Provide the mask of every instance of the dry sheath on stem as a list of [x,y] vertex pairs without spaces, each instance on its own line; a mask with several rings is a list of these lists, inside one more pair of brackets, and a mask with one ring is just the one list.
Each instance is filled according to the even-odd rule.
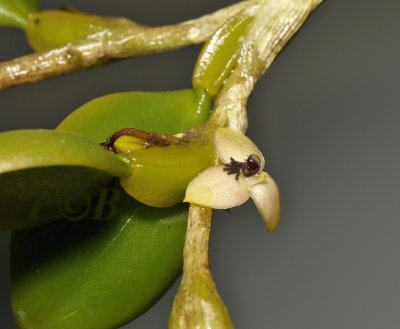
[[[265,0],[246,36],[237,65],[231,72],[217,98],[212,120],[216,124],[221,127],[227,126],[240,133],[244,134],[247,128],[246,104],[255,84],[285,45],[297,31],[315,7],[320,4],[323,0]],[[183,275],[180,287],[174,301],[169,323],[169,329],[231,329],[233,325],[228,313],[217,291],[209,269],[208,254],[208,245],[211,226],[212,210],[191,203],[185,243]],[[264,186],[261,192],[258,188],[254,193],[254,198],[258,198],[260,193],[264,193]],[[265,209],[259,209],[261,213]],[[273,185],[272,190],[276,189]]]
[[241,54],[238,63],[229,76],[226,81],[216,100],[214,113],[211,120],[218,122],[221,126],[227,126],[235,130],[244,134],[247,128],[247,114],[246,109],[247,101],[251,94],[255,84],[268,68],[278,54],[298,30],[310,14],[323,0],[263,0],[264,5],[260,8],[256,17],[249,30],[241,50]]

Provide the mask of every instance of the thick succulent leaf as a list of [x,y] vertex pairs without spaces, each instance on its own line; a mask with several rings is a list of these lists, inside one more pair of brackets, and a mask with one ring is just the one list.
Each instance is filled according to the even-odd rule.
[[164,92],[128,92],[112,94],[95,99],[79,108],[66,118],[57,128],[59,130],[76,132],[85,136],[97,142],[105,141],[107,137],[117,131],[127,127],[141,129],[150,132],[157,132],[167,134],[175,134],[195,126],[202,124],[208,120],[212,104],[210,99],[205,92],[195,89],[187,89],[183,90]]
[[[175,134],[203,123],[208,119],[212,104],[210,99],[204,91],[187,89],[167,92],[130,92],[113,94],[96,99],[84,105],[75,111],[60,124],[57,129],[77,132],[98,142],[104,141],[113,133],[127,127],[140,129],[150,132],[159,132],[167,134]],[[182,201],[187,184],[197,173],[212,164],[214,152],[211,145],[193,146],[180,145],[139,150],[134,155],[135,161],[132,175],[126,179],[121,180],[121,183],[129,194],[145,204],[158,207],[169,207]]]
[[39,10],[39,0],[0,0],[0,25],[22,27],[20,28],[25,28],[27,24],[29,15],[33,12]]
[[11,291],[13,308],[16,321],[20,329],[104,329],[117,328],[145,311],[161,296],[177,277],[181,270],[183,245],[186,226],[187,207],[183,205],[161,209],[144,206],[127,195],[121,190],[113,190],[121,192],[121,198],[112,205],[119,211],[115,219],[104,221],[85,220],[60,224],[56,223],[42,227],[13,233],[12,244]]
[[253,19],[253,17],[243,12],[226,21],[205,44],[198,58],[193,74],[192,82],[194,87],[206,90],[211,97],[215,98],[228,75],[232,69],[236,64],[244,38],[245,33],[249,24]]
[[[163,209],[144,206],[122,192],[123,199],[118,203],[118,217],[108,221],[97,221],[85,220],[35,228],[30,230],[13,233],[11,260],[12,304],[16,321],[22,329],[70,328],[77,329],[95,328],[100,329],[116,328],[138,316],[154,303],[178,276],[182,268],[182,250],[186,227],[187,207],[183,205]],[[211,102],[204,92],[185,90],[165,93],[123,93],[106,96],[88,103],[73,113],[59,126],[60,130],[77,132],[99,143],[116,131],[126,127],[134,127],[149,131],[173,134],[205,122],[210,114]]]
[[100,146],[92,141],[79,135],[73,133],[49,130],[36,129],[38,130],[18,130],[0,133],[0,138],[1,152],[0,173],[1,173],[37,167],[65,165],[74,166],[84,166],[105,171],[115,176],[122,177],[128,173],[128,169],[125,163],[105,150]]
[[128,166],[121,160],[105,150],[96,143],[76,134],[49,130],[19,130],[0,133],[0,202],[0,229],[18,229],[30,227],[60,219],[60,212],[67,212],[66,216],[78,218],[80,213],[86,211],[91,199],[95,196],[99,189],[107,184],[113,176],[125,177],[129,172]]

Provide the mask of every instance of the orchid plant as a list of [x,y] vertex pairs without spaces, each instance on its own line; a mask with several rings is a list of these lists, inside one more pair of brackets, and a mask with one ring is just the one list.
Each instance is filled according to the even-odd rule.
[[[54,131],[29,130],[0,133],[0,145],[5,145],[0,155],[0,182],[14,186],[8,195],[0,195],[1,215],[0,228],[14,230],[12,246],[12,305],[17,325],[22,329],[91,329],[116,328],[145,312],[163,293],[183,269],[182,281],[174,302],[169,321],[169,329],[200,328],[217,329],[234,328],[229,314],[218,293],[209,268],[208,249],[213,209],[227,209],[239,206],[251,197],[271,233],[277,228],[281,215],[279,189],[271,176],[263,171],[265,159],[255,144],[244,135],[247,127],[246,105],[255,84],[285,45],[322,0],[246,0],[194,20],[163,27],[147,27],[123,18],[96,16],[63,6],[61,10],[39,11],[38,0],[0,0],[0,24],[23,28],[34,53],[0,64],[0,89],[31,83],[106,63],[110,60],[162,51],[205,42],[194,69],[191,89],[161,93],[129,92],[109,95],[91,101],[70,114]],[[62,207],[74,221],[59,220]],[[45,192],[45,198],[31,201],[36,195]],[[65,197],[73,195],[73,200],[65,206]],[[102,215],[105,205],[109,208],[108,216]],[[90,201],[82,213],[85,198]],[[114,288],[102,289],[114,281]]]

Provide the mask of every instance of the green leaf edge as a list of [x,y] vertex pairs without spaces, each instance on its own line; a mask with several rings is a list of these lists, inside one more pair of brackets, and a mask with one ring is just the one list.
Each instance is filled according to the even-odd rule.
[[119,178],[127,177],[130,173],[130,166],[118,157],[107,151],[97,144],[87,138],[75,133],[41,129],[27,129],[25,130],[17,130],[0,133],[0,174],[3,173],[37,167],[60,166],[82,166],[101,170]]
[[0,0],[0,26],[11,26],[20,28],[25,29],[27,25],[29,15],[34,12],[39,10],[39,0],[9,0],[11,1],[4,0]]

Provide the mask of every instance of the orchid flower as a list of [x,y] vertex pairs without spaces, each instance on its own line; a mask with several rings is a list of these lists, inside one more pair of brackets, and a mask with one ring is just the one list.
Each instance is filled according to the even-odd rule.
[[184,202],[188,202],[216,209],[228,209],[243,204],[251,197],[260,213],[267,225],[269,232],[273,232],[276,228],[279,222],[281,210],[280,209],[280,197],[278,188],[275,182],[266,172],[262,171],[265,161],[263,156],[257,147],[248,137],[229,128],[218,128],[214,136],[214,143],[218,159],[224,164],[211,167],[203,171],[191,181],[187,187]]

